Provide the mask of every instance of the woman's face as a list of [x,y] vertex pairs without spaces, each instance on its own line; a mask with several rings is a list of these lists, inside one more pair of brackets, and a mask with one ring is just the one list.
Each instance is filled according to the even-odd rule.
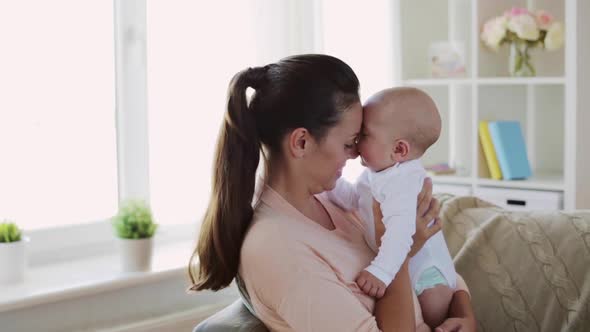
[[358,154],[355,142],[360,132],[362,121],[362,107],[360,102],[351,105],[348,109],[344,110],[339,122],[333,127],[329,129],[324,139],[318,143],[306,162],[310,179],[314,186],[315,192],[320,192],[333,189],[338,179],[342,174],[342,170],[345,165],[347,160],[356,158]]

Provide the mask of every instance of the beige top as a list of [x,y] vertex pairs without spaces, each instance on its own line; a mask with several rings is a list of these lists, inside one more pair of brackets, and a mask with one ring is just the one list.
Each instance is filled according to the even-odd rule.
[[[364,294],[355,283],[356,276],[371,262],[375,255],[364,240],[365,226],[356,213],[347,213],[331,203],[323,194],[315,195],[332,219],[335,229],[330,231],[306,217],[291,205],[276,192],[267,186],[255,211],[252,224],[242,246],[239,272],[245,284],[257,315],[271,331],[379,331],[373,312],[375,300]],[[423,323],[418,301],[414,298],[417,325]],[[467,289],[462,279],[458,276],[458,289]]]

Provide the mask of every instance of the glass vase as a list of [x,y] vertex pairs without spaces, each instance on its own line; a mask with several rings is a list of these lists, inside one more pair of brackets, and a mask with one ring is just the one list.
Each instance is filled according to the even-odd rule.
[[514,42],[510,44],[509,67],[509,72],[511,76],[518,77],[528,77],[535,76],[536,72],[529,53],[529,45],[525,42]]

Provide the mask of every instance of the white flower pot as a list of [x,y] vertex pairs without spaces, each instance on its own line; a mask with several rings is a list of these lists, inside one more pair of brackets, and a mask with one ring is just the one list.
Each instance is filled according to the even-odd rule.
[[151,264],[153,248],[153,238],[139,239],[124,239],[118,238],[121,258],[122,270],[124,272],[132,272],[147,271],[151,269]]
[[0,243],[0,283],[4,284],[9,283],[15,283],[22,282],[24,279],[27,266],[27,249],[30,239],[23,236],[19,242]]

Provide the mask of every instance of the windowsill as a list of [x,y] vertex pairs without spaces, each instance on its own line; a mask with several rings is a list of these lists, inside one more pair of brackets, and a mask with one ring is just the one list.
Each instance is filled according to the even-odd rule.
[[118,254],[113,252],[66,261],[58,261],[43,265],[37,265],[29,267],[24,281],[16,284],[0,285],[0,312],[7,311],[74,298],[88,296],[111,290],[119,289],[157,281],[174,276],[186,275],[188,279],[187,268],[188,260],[194,248],[192,239],[183,239],[185,240],[160,244],[156,242],[151,270],[147,272],[127,273],[121,272]]

